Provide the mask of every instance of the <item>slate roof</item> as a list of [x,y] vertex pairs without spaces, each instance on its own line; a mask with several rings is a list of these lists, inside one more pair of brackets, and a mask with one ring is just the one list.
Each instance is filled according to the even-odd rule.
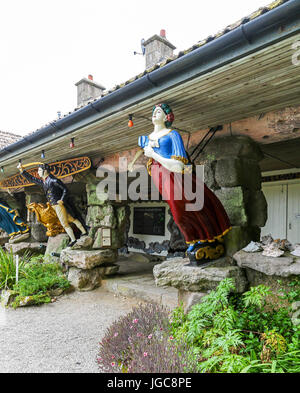
[[[112,88],[108,90],[106,90],[100,95],[94,99],[84,104],[78,106],[72,111],[63,114],[60,118],[66,117],[78,110],[98,100],[127,85],[159,68],[163,67],[167,64],[189,53],[222,36],[244,24],[262,15],[287,2],[291,0],[276,0],[267,5],[260,8],[249,15],[232,24],[229,25],[215,34],[208,37],[198,42],[194,45],[186,50],[181,51],[177,54],[150,68],[146,69],[141,73],[137,75],[123,83],[116,85]],[[56,118],[53,122],[49,122],[30,134],[34,133],[45,127],[51,123],[55,123],[57,119]]]
[[20,135],[8,132],[0,131],[0,149],[2,149],[7,146],[11,144],[16,142],[22,138],[22,136]]

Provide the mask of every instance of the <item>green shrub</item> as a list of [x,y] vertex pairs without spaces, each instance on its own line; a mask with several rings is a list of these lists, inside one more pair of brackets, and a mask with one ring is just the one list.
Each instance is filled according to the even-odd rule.
[[[229,373],[250,372],[299,372],[300,362],[299,340],[300,336],[300,327],[293,326],[290,316],[289,308],[277,308],[267,303],[267,298],[272,294],[268,287],[261,285],[252,288],[244,294],[233,294],[234,286],[232,279],[224,279],[216,289],[203,298],[201,303],[194,306],[188,314],[184,316],[182,308],[175,309],[171,318],[171,331],[175,338],[183,338],[193,349],[194,354],[198,356],[198,372],[225,372]],[[295,301],[299,288],[293,284],[293,294],[285,294],[285,300]]]
[[63,274],[59,265],[60,264],[54,263],[50,264],[29,263],[24,268],[26,276],[25,278],[20,279],[18,283],[14,285],[14,290],[18,292],[20,296],[27,296],[41,293],[45,292],[50,289],[60,288],[64,289],[68,288],[70,284]]
[[[16,265],[13,253],[12,252],[6,253],[0,246],[0,289],[12,289],[16,282]],[[22,257],[24,258],[19,258],[19,272],[18,274],[19,278],[24,278],[26,275],[24,269],[26,261],[26,257]]]
[[60,266],[58,263],[50,263],[42,255],[34,256],[29,259],[29,253],[19,258],[18,282],[16,282],[16,264],[14,256],[11,252],[7,253],[0,247],[0,289],[6,289],[13,290],[15,295],[15,299],[12,305],[14,308],[19,306],[25,299],[32,304],[48,303],[52,300],[48,292],[57,288],[66,289],[71,285],[64,275]]

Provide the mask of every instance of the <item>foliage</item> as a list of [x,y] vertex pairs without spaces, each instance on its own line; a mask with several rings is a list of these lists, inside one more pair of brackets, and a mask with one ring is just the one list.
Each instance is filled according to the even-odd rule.
[[71,285],[62,272],[60,265],[56,263],[43,263],[35,262],[36,260],[31,261],[24,266],[24,277],[19,280],[13,287],[13,289],[17,295],[15,300],[12,305],[14,307],[18,307],[23,300],[27,297],[29,297],[33,304],[47,303],[51,301],[48,291],[58,288],[66,289]]
[[18,282],[16,282],[16,264],[13,252],[7,253],[0,247],[0,289],[7,289],[12,290],[15,296],[15,301],[11,304],[14,308],[19,306],[24,300],[30,301],[30,304],[48,303],[52,300],[48,292],[57,288],[66,289],[71,285],[65,277],[59,264],[46,262],[42,255],[30,257],[29,259],[29,253],[19,258]]
[[136,344],[131,346],[131,360],[128,368],[128,372],[135,373],[174,373],[197,372],[197,364],[196,359],[191,350],[190,346],[182,340],[175,340],[172,336],[168,336],[167,331],[160,335],[151,335],[148,337],[142,337]]
[[[7,253],[0,247],[0,289],[12,289],[14,284],[16,283],[16,264],[14,258],[13,252]],[[26,261],[26,257],[19,258],[19,272],[18,274],[19,278],[23,278],[26,274],[24,270],[25,265]]]
[[187,344],[179,340],[174,340],[169,332],[170,326],[168,310],[162,306],[153,303],[136,306],[129,314],[121,317],[108,328],[104,337],[100,345],[99,355],[97,360],[101,371],[108,372],[159,372],[183,372],[192,370],[195,366],[189,353]]
[[[206,296],[202,298],[202,302],[194,306],[185,317],[182,308],[175,309],[171,318],[171,331],[176,339],[184,338],[187,344],[193,348],[193,352],[198,358],[198,372],[225,372],[229,373],[250,372],[299,372],[300,360],[299,342],[300,334],[300,327],[293,326],[290,316],[289,308],[275,308],[267,303],[267,297],[272,294],[268,287],[261,285],[252,288],[242,295],[233,293],[234,287],[232,279],[225,279],[219,285],[216,290],[212,291]],[[299,289],[293,284],[293,294],[285,294],[285,299],[295,300]]]
[[[288,290],[284,290],[284,289],[279,292],[281,292],[281,296],[280,297],[282,301],[286,301],[289,303],[300,301],[300,277],[295,277],[292,281],[287,284],[287,285],[289,288]],[[278,280],[278,284],[280,284],[283,282],[280,280]]]

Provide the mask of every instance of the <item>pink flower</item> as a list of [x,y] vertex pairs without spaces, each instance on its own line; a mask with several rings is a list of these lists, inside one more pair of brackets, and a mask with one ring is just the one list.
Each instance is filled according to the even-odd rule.
[[112,362],[111,365],[112,366],[114,367],[115,366],[115,362]]
[[118,332],[116,332],[115,334],[114,332],[114,337],[117,337],[118,336]]
[[148,339],[151,339],[153,335],[151,333],[148,337]]
[[175,338],[172,336],[170,336],[169,339],[172,340]]
[[146,357],[148,356],[148,353],[146,352],[144,352],[143,356]]
[[115,356],[113,354],[112,359],[115,359]]
[[137,324],[135,323],[138,323],[138,319],[134,319],[133,322],[133,323]]
[[137,337],[141,337],[143,335],[141,333],[137,333]]
[[132,327],[134,326],[130,326],[130,329],[134,328]]

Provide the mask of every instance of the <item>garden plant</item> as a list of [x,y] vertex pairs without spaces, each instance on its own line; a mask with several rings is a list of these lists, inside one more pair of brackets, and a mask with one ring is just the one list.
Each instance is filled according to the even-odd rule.
[[212,291],[202,298],[202,302],[193,306],[186,315],[182,306],[170,312],[162,306],[155,304],[140,305],[127,315],[120,318],[110,326],[100,344],[98,362],[101,372],[188,372],[211,373],[295,373],[300,372],[300,326],[293,325],[291,318],[291,303],[300,300],[300,290],[299,279],[290,283],[290,290],[277,295],[275,303],[270,300],[274,295],[268,287],[259,285],[242,294],[236,294],[232,279],[225,279]]
[[10,290],[14,296],[14,300],[11,305],[15,308],[23,304],[32,304],[49,303],[51,300],[51,290],[60,289],[63,291],[70,287],[70,283],[69,282],[63,273],[61,267],[58,263],[50,263],[42,256],[30,257],[26,255],[19,259],[18,282],[16,279],[16,263],[12,253],[7,253],[0,248],[0,290]]

